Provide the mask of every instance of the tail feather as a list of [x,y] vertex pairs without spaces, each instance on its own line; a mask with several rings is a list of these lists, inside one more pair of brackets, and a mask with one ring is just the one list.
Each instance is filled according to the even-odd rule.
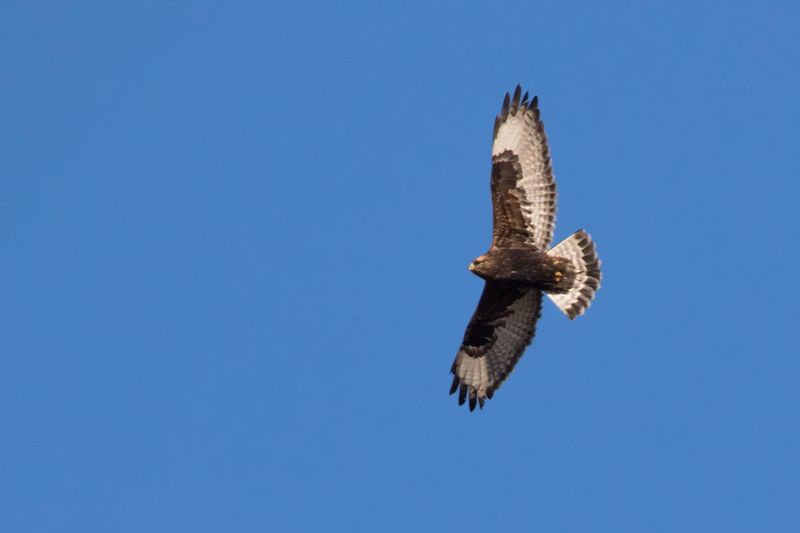
[[590,236],[583,230],[579,230],[548,251],[548,255],[563,258],[569,260],[575,270],[575,279],[573,285],[566,293],[547,293],[548,296],[571,320],[583,314],[589,306],[600,286],[601,276],[600,268],[601,264]]

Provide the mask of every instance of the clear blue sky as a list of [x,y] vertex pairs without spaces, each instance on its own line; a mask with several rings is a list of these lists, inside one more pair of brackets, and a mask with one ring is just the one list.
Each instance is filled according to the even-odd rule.
[[[796,271],[800,255],[797,198],[800,193],[800,10],[792,3],[629,2],[538,5],[524,2],[326,3],[214,2],[12,2],[0,6],[0,530],[9,532],[352,531],[734,532],[800,530],[800,406]],[[483,286],[466,265],[487,248],[491,227],[488,182],[492,125],[504,92],[520,82],[539,97],[552,148],[560,201],[556,240],[583,226],[595,237],[604,265],[604,284],[587,316],[570,323],[547,301],[536,339],[510,379],[483,411],[470,414],[448,395],[449,367]]]

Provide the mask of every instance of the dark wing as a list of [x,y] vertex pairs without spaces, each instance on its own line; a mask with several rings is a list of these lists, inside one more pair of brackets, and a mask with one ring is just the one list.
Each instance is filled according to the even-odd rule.
[[450,394],[459,391],[459,406],[468,398],[471,411],[478,402],[482,408],[486,398],[491,399],[495,391],[511,372],[534,336],[536,323],[540,315],[542,296],[541,290],[524,287],[515,284],[487,281],[476,310],[466,330],[463,342],[456,357],[451,370],[454,376]]
[[492,152],[492,178],[491,182],[494,220],[493,245],[503,247],[521,245],[546,251],[553,237],[556,207],[556,190],[549,150],[543,124],[541,120],[537,96],[530,102],[527,93],[521,97],[521,89],[518,85],[512,98],[506,93],[502,109],[495,122]]

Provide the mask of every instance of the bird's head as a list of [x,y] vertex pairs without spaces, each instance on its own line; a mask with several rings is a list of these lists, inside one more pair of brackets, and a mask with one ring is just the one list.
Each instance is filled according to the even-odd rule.
[[468,267],[470,271],[480,276],[486,266],[487,255],[481,255],[475,259],[470,263]]

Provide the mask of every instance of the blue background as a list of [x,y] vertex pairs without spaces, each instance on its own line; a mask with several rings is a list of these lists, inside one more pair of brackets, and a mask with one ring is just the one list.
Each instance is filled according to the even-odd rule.
[[[4,2],[0,8],[0,324],[0,530],[11,532],[74,531],[156,532],[189,531],[799,531],[800,359],[796,350],[800,104],[800,10],[792,3],[613,2],[609,3],[437,2],[384,4],[345,2],[288,3],[206,2]],[[492,125],[504,93],[519,82],[539,96],[553,154],[560,199],[556,241],[583,226],[595,237],[604,266],[603,288],[586,316],[570,323],[547,301],[536,338],[510,379],[482,412],[470,413],[448,395],[450,365],[483,286],[466,265],[487,248],[491,230],[488,182]]]

